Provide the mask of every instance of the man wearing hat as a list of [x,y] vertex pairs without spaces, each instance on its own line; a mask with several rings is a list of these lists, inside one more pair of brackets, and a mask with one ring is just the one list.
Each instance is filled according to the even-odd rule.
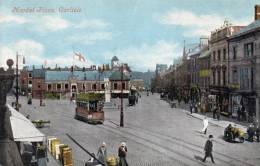
[[107,164],[106,160],[107,156],[106,144],[104,141],[101,146],[99,148],[97,154],[98,159],[103,162],[105,166],[107,166]]
[[119,149],[118,150],[119,162],[119,166],[128,166],[128,164],[126,160],[126,156],[127,150],[126,143],[124,142],[123,141],[120,145]]
[[212,164],[213,163],[215,163],[213,157],[212,153],[213,145],[212,141],[213,137],[213,135],[209,135],[209,139],[207,140],[204,148],[205,154],[205,156],[203,160],[201,161],[205,162],[207,157],[211,157]]

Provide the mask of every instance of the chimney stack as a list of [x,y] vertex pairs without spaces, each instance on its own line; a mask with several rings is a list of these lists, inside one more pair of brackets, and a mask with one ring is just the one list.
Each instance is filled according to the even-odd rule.
[[255,5],[255,21],[258,20],[260,20],[260,5]]

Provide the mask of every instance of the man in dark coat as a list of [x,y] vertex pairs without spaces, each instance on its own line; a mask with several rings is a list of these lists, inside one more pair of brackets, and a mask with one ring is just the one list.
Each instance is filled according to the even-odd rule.
[[215,163],[213,157],[212,153],[213,145],[212,141],[213,137],[212,135],[209,135],[209,139],[207,140],[204,148],[205,154],[205,156],[203,160],[201,161],[205,162],[207,157],[211,157],[212,164],[213,163]]
[[253,142],[254,134],[254,129],[252,124],[251,123],[247,130],[248,136],[248,140],[251,142]]

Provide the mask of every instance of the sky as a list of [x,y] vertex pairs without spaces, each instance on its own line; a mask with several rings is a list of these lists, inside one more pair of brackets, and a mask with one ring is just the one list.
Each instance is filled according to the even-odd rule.
[[[99,64],[109,63],[113,56],[117,56],[121,62],[126,63],[135,71],[141,71],[154,70],[157,63],[170,65],[182,55],[184,39],[186,43],[198,43],[201,36],[210,36],[211,31],[221,27],[226,19],[233,25],[247,25],[254,21],[254,6],[259,1],[255,0],[149,0],[39,0],[0,0],[0,66],[4,67],[8,58],[14,58],[17,52],[20,60],[25,57],[26,65],[41,65],[46,62],[47,66],[53,67],[57,65],[63,67],[75,64],[80,66],[101,65]],[[80,53],[85,56],[86,62],[81,62],[72,59],[74,52]]]

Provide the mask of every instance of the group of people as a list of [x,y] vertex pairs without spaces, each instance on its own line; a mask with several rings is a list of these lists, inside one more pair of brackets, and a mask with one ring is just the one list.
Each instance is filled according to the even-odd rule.
[[[128,166],[127,160],[126,159],[127,151],[127,147],[125,142],[121,142],[121,143],[118,149],[119,165],[117,166]],[[108,165],[107,162],[107,149],[106,144],[104,141],[101,146],[98,149],[97,155],[97,159],[101,162],[106,166]]]

